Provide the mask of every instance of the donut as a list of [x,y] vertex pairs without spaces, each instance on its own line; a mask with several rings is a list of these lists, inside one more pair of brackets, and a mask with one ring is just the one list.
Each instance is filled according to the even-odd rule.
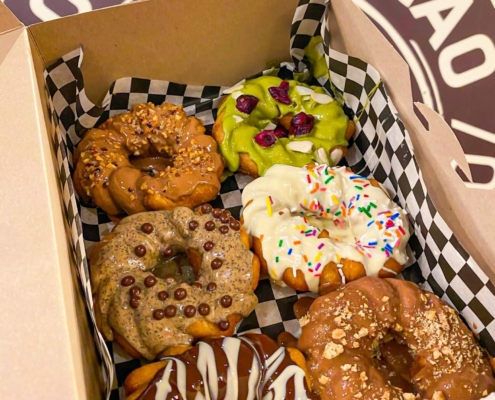
[[239,171],[255,177],[262,176],[274,164],[286,164],[300,167],[313,162],[318,162],[336,165],[347,152],[348,140],[354,135],[355,125],[345,114],[341,102],[328,95],[321,87],[311,86],[292,80],[285,80],[271,76],[263,76],[242,83],[226,91],[227,95],[220,106],[212,132],[230,171]]
[[310,291],[322,294],[335,289],[342,284],[367,275],[383,277],[394,277],[401,272],[407,260],[406,245],[410,235],[406,212],[392,201],[376,180],[362,177],[343,167],[332,167],[322,164],[300,168],[284,165],[276,165],[270,168],[263,177],[257,179],[247,185],[242,194],[243,211],[241,220],[245,229],[251,235],[253,250],[260,259],[262,271],[277,283],[302,291]]
[[149,210],[169,210],[177,206],[196,207],[216,197],[220,188],[220,179],[224,166],[224,161],[217,151],[217,144],[211,137],[205,134],[205,129],[201,121],[194,117],[187,117],[182,107],[167,103],[157,106],[149,104],[135,104],[131,111],[110,118],[97,129],[91,129],[79,143],[74,154],[74,186],[81,199],[86,202],[92,202],[110,215],[132,214]]
[[477,343],[471,331],[464,325],[455,311],[430,292],[424,291],[412,282],[390,278],[364,277],[316,299],[310,308],[308,315],[301,319],[302,332],[297,346],[307,356],[307,365],[313,389],[320,395],[322,400],[332,399],[463,400],[478,400],[495,391],[495,381],[488,359]]
[[166,357],[160,361],[140,368],[132,372],[125,380],[126,400],[164,400],[169,399],[186,400],[205,399],[228,400],[268,399],[277,400],[297,400],[316,399],[307,386],[304,357],[297,349],[280,347],[267,336],[259,334],[246,334],[238,338],[206,338],[184,353],[174,357]]
[[116,340],[130,356],[151,359],[174,348],[187,349],[196,339],[217,335],[231,336],[241,318],[249,315],[258,302],[254,291],[259,279],[259,261],[243,243],[240,223],[233,218],[228,210],[213,209],[209,204],[204,204],[197,212],[185,207],[178,207],[170,211],[145,212],[126,217],[93,249],[90,259],[91,275],[97,325],[107,340]]

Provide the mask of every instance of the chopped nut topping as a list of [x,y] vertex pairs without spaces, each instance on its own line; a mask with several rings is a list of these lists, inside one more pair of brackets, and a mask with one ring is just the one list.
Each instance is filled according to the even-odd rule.
[[383,302],[388,302],[389,301],[389,297],[388,296],[384,296],[382,299]]
[[334,329],[332,332],[332,338],[337,340],[342,338],[346,335],[344,330],[342,329]]
[[303,327],[309,323],[310,321],[309,315],[307,315],[309,314],[305,315],[299,319],[299,323],[301,327]]
[[336,357],[344,352],[344,347],[340,344],[336,344],[332,342],[328,343],[327,343],[324,350],[323,357],[327,359],[332,359]]
[[318,380],[320,384],[325,385],[327,382],[328,384],[329,378],[327,376],[323,375],[321,375]]

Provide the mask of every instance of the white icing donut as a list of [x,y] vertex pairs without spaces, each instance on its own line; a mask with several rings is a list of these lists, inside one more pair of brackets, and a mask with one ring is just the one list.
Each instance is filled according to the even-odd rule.
[[[407,213],[392,201],[381,188],[372,186],[369,180],[343,167],[332,168],[322,164],[311,167],[300,168],[284,165],[274,165],[264,175],[247,185],[242,195],[244,226],[248,233],[260,239],[269,274],[276,281],[280,281],[286,268],[302,271],[309,289],[313,292],[318,292],[319,280],[323,267],[332,261],[341,267],[340,259],[347,259],[362,263],[367,275],[377,275],[389,258],[394,258],[401,266],[407,262],[406,245],[410,235]],[[329,238],[318,238],[319,233],[325,229],[329,232]]]

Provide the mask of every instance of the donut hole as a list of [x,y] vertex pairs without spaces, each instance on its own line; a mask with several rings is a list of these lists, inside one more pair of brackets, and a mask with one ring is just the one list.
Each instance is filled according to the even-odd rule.
[[198,279],[197,272],[199,270],[192,265],[200,265],[195,258],[196,256],[191,254],[191,252],[178,246],[172,246],[167,249],[172,250],[172,255],[168,256],[163,255],[163,253],[159,256],[157,264],[150,270],[157,278],[166,279],[173,277],[177,282],[191,285]]
[[141,171],[141,172],[146,173],[153,177],[157,176],[160,172],[165,171],[168,167],[172,167],[173,163],[172,158],[168,157],[158,156],[152,156],[146,157],[132,156],[129,158],[130,164]]

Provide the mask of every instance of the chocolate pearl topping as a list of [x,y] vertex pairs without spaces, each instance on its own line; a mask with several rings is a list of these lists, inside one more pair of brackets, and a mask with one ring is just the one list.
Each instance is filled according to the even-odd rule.
[[215,228],[215,224],[214,222],[210,220],[205,223],[205,229],[208,231],[213,231]]
[[174,276],[172,275],[167,275],[165,278],[165,283],[168,285],[174,284],[176,281]]
[[188,318],[192,318],[196,313],[196,308],[194,307],[195,306],[189,305],[185,307],[184,311],[184,315]]
[[144,223],[141,227],[141,231],[147,234],[150,234],[153,230],[154,229],[152,224],[148,223]]
[[220,303],[222,307],[227,308],[231,306],[232,304],[232,297],[228,295],[224,295],[220,300]]
[[133,296],[138,296],[140,294],[141,290],[142,289],[138,286],[133,286],[130,290],[130,295]]
[[137,245],[134,250],[135,254],[139,257],[143,257],[146,253],[146,247],[143,245]]
[[227,320],[223,320],[218,323],[218,326],[221,331],[225,331],[228,330],[230,325],[228,321]]
[[221,259],[217,258],[215,258],[211,263],[211,268],[214,270],[219,269],[221,267],[223,263]]
[[204,204],[201,206],[201,210],[203,214],[207,214],[211,212],[212,210],[212,206],[209,204]]
[[216,283],[212,282],[210,282],[207,286],[206,290],[211,292],[215,291],[217,286]]
[[210,310],[210,308],[208,304],[203,303],[198,306],[198,310],[200,315],[205,316],[209,314]]
[[231,229],[235,231],[239,231],[241,225],[240,222],[235,220],[236,219],[231,219],[229,225]]
[[161,309],[157,309],[153,311],[153,318],[156,320],[160,320],[164,318],[165,316],[165,310]]
[[168,248],[167,248],[162,252],[163,256],[168,257],[169,257],[173,255],[173,251],[170,247]]
[[183,288],[179,288],[175,290],[174,295],[175,299],[178,300],[182,300],[186,298],[187,296],[187,291]]
[[219,229],[219,231],[223,234],[224,234],[228,233],[229,229],[230,228],[226,225],[222,225]]
[[190,221],[188,225],[190,230],[192,230],[192,231],[196,229],[199,225],[199,223],[197,221],[193,220],[191,221]]
[[139,306],[140,302],[140,297],[136,296],[132,296],[130,300],[130,306],[135,309],[136,308]]
[[202,288],[202,284],[198,281],[195,281],[192,285],[199,288]]
[[165,301],[169,296],[167,291],[160,291],[158,294],[158,299],[162,301]]
[[133,276],[125,276],[121,281],[121,285],[125,287],[130,286],[133,284],[134,284],[135,280]]
[[227,215],[222,214],[220,217],[220,221],[223,223],[228,223],[230,221],[230,217],[231,216]]
[[216,208],[214,209],[213,209],[212,213],[213,217],[218,218],[221,216],[222,212],[222,210],[217,208]]
[[228,210],[223,210],[222,212],[222,216],[225,216],[230,218],[231,216],[231,212]]
[[157,283],[157,280],[155,276],[151,275],[150,275],[145,278],[144,283],[147,288],[149,288],[153,286]]
[[209,241],[208,241],[204,243],[203,247],[205,251],[210,251],[212,250],[214,246],[213,242]]
[[165,315],[167,318],[171,318],[175,316],[177,311],[175,306],[171,305],[170,305],[166,307],[164,311],[165,311]]

